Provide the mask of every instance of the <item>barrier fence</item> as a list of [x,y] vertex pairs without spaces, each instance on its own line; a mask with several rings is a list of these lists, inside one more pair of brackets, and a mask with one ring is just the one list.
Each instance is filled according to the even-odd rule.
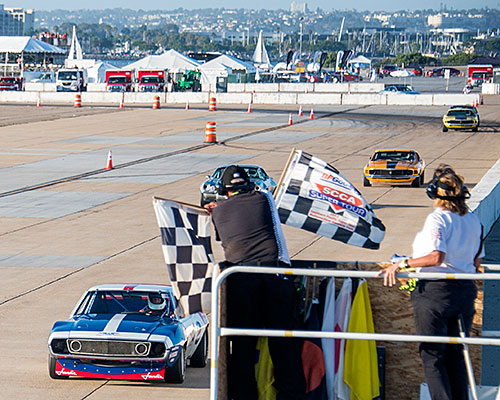
[[[340,278],[379,278],[383,280],[383,276],[377,276],[378,271],[336,270],[255,266],[247,266],[241,265],[228,268],[218,274],[218,268],[214,268],[214,274],[212,278],[211,308],[212,312],[211,323],[211,351],[210,400],[216,400],[218,395],[219,355],[219,338],[223,336],[253,336],[340,339],[359,340],[370,340],[408,342],[421,342],[472,345],[483,345],[500,346],[500,339],[479,337],[454,337],[377,333],[339,332],[293,330],[263,329],[251,329],[224,327],[220,327],[220,300],[219,291],[224,280],[233,273],[247,273],[280,274],[291,276],[329,277]],[[397,278],[443,279],[456,280],[500,280],[500,273],[462,274],[438,273],[418,273],[408,272],[397,274]],[[484,268],[498,269],[497,264],[483,264]],[[370,263],[374,265],[384,265],[381,263]],[[356,265],[358,263],[342,263]]]

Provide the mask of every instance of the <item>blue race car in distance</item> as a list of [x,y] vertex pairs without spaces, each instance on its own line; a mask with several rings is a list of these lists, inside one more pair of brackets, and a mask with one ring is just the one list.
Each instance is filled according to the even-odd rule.
[[[223,172],[230,165],[225,165],[220,167],[219,167],[210,175],[206,177],[207,179],[200,185],[201,197],[200,203],[202,207],[206,204],[221,198],[226,198],[218,194],[218,191],[221,185],[221,180]],[[255,165],[240,164],[239,166],[245,169],[251,182],[257,190],[263,189],[272,193],[276,187],[276,183],[272,177],[270,177],[262,167]]]
[[389,85],[384,88],[384,90],[380,91],[380,94],[419,94],[421,93],[413,89],[410,85],[399,84],[395,84],[393,85]]
[[122,284],[93,286],[81,298],[67,320],[55,322],[48,339],[49,358],[48,363],[50,378],[57,379],[76,377],[170,382],[168,383],[180,383],[184,381],[187,362],[193,367],[206,367],[208,352],[207,316],[201,312],[182,318],[176,314],[176,303],[171,287],[166,285]]

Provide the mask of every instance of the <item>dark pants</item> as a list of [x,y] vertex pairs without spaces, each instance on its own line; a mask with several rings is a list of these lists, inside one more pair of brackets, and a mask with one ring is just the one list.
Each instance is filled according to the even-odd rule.
[[[412,297],[417,335],[451,336],[459,337],[458,319],[460,315],[463,317],[465,334],[469,334],[474,314],[474,300],[478,291],[473,281],[465,281],[440,280],[436,281],[419,281],[416,288],[412,293]],[[419,351],[423,364],[426,379],[432,400],[468,400],[468,377],[463,354],[463,346],[437,343],[420,343]]]
[[[236,273],[228,277],[227,298],[227,306],[228,326],[242,328],[261,328],[293,330],[298,328],[298,319],[296,293],[295,287],[292,280],[284,279],[275,275],[259,274]],[[291,338],[275,338],[269,337],[269,350],[273,362],[275,381],[274,385],[278,392],[278,399],[303,399],[305,391],[305,380],[301,360],[301,350],[302,340]],[[255,375],[256,351],[257,337],[239,337],[231,337],[231,353],[229,361],[229,384],[230,398],[238,400],[244,399],[253,400],[258,399]]]

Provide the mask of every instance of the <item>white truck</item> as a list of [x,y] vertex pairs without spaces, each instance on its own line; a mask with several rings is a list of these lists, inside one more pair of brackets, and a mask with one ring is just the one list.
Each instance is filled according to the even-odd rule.
[[69,68],[65,68],[63,69],[59,69],[56,73],[56,90],[60,92],[64,91],[77,92],[87,91],[87,72],[85,69]]

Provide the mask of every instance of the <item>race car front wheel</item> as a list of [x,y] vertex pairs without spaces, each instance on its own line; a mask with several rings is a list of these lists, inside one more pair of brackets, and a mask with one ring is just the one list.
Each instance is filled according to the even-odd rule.
[[48,358],[48,364],[49,376],[53,379],[68,379],[69,377],[65,375],[60,375],[56,373],[56,367],[57,359],[49,355]]
[[185,353],[184,348],[181,347],[178,358],[172,367],[166,369],[165,378],[165,382],[170,383],[183,383],[185,379],[186,365]]
[[190,367],[204,368],[207,364],[208,356],[208,334],[206,330],[201,339],[195,351],[190,359]]
[[442,130],[442,132],[447,132],[448,130],[448,128],[447,127],[443,125]]
[[369,180],[365,177],[363,179],[363,186],[367,187],[371,186],[371,184]]

